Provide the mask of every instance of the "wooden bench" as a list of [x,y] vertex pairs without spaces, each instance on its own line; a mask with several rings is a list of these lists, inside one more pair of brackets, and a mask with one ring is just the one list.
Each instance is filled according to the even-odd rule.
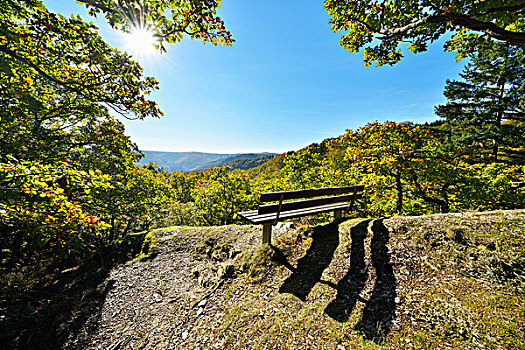
[[525,187],[525,181],[520,181],[522,182],[511,182],[511,186],[513,189],[517,189]]
[[[363,196],[364,185],[356,185],[354,186],[338,187],[291,191],[272,192],[262,193],[260,197],[258,210],[242,212],[237,213],[243,218],[254,224],[263,224],[263,244],[267,243],[271,243],[271,236],[272,224],[276,224],[280,220],[288,219],[312,215],[320,213],[333,212],[336,219],[341,217],[342,210],[350,211],[356,200]],[[262,204],[269,202],[279,202],[270,204]],[[303,199],[303,200],[290,201],[288,200]]]

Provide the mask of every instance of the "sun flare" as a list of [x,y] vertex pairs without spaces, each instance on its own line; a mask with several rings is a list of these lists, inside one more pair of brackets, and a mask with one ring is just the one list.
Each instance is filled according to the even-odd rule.
[[126,35],[126,49],[134,56],[142,57],[143,56],[148,56],[156,52],[155,46],[156,42],[155,33],[149,28],[145,26],[136,27],[131,30],[129,34]]

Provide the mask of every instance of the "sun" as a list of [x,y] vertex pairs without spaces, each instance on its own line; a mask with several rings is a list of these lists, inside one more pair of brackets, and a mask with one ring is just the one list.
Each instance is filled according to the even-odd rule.
[[157,40],[155,36],[155,32],[146,26],[142,26],[138,27],[134,27],[125,37],[126,50],[134,56],[139,58],[149,56],[153,54],[157,51],[155,47]]

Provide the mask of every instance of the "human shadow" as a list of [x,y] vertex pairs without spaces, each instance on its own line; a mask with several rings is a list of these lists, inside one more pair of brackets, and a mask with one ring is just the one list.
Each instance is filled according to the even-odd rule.
[[291,293],[304,302],[316,283],[321,281],[321,277],[324,271],[332,261],[334,253],[339,244],[339,226],[340,220],[326,225],[313,227],[312,239],[312,243],[304,256],[298,260],[296,269],[291,269],[293,273],[284,281],[279,290],[280,293]]
[[372,222],[371,228],[373,235],[371,243],[371,248],[372,264],[376,272],[376,280],[372,294],[363,311],[361,319],[358,323],[355,328],[363,333],[366,338],[377,343],[382,343],[387,334],[389,333],[395,313],[396,307],[395,300],[397,295],[396,290],[396,282],[390,257],[388,250],[387,244],[389,240],[389,232],[383,223],[383,219],[377,219]]
[[358,299],[360,294],[364,287],[368,277],[365,260],[365,249],[364,242],[367,235],[367,229],[371,220],[364,220],[351,228],[351,247],[350,266],[346,274],[336,285],[337,294],[335,299],[328,304],[324,311],[327,315],[339,322],[346,322]]

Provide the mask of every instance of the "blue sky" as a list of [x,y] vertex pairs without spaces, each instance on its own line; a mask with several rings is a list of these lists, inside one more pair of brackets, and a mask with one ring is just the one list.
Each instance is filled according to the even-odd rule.
[[[373,120],[411,121],[420,122],[434,120],[434,106],[445,101],[442,93],[446,79],[455,79],[463,66],[463,62],[457,63],[453,54],[443,52],[442,41],[431,45],[428,52],[416,55],[408,53],[406,58],[394,67],[364,68],[360,54],[350,54],[339,45],[339,36],[330,30],[329,17],[324,9],[322,0],[269,0],[263,1],[223,0],[220,14],[236,40],[233,47],[217,47],[188,39],[180,43],[167,46],[168,54],[151,56],[146,60],[141,60],[146,74],[155,76],[160,83],[160,91],[153,96],[165,114],[164,118],[139,121],[124,121],[127,133],[144,150],[175,151],[196,151],[220,153],[259,152],[284,152],[301,148],[311,143],[343,134],[347,128],[355,129]],[[88,16],[84,7],[71,0],[43,0],[49,9],[67,16],[74,12],[100,26],[102,37],[115,47],[124,49],[124,42],[119,34],[108,28],[102,18],[96,20]]]

